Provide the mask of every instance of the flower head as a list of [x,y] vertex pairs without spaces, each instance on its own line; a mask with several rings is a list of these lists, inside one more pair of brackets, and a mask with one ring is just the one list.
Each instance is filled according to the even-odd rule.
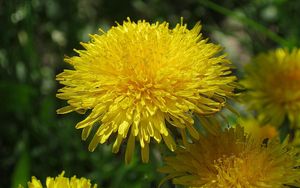
[[295,182],[300,178],[300,169],[298,168],[300,164],[299,157],[294,149],[289,147],[286,143],[281,144],[274,140],[267,142],[261,142],[244,133],[243,127],[237,126],[238,127],[222,130],[215,133],[208,132],[193,144],[189,144],[185,148],[181,148],[175,151],[176,156],[165,158],[166,166],[161,168],[159,171],[168,174],[165,180],[172,179],[174,184],[180,184],[189,187],[197,187],[210,188],[221,187],[232,188],[236,187],[245,188],[261,188],[265,187],[280,188],[286,185],[300,185],[300,184]]
[[245,77],[241,83],[247,90],[245,96],[250,108],[257,111],[259,119],[264,122],[269,122],[273,125],[280,126],[286,117],[288,119],[292,126],[300,125],[300,49],[295,49],[291,52],[284,49],[277,49],[277,50],[261,54],[254,58],[253,62],[246,67],[245,72]]
[[167,22],[151,24],[145,21],[132,22],[128,19],[124,24],[113,27],[106,33],[91,35],[91,41],[87,43],[81,43],[85,50],[75,50],[80,55],[65,59],[75,70],[66,70],[57,76],[57,81],[66,86],[59,90],[57,97],[66,100],[69,105],[58,110],[59,115],[74,111],[88,113],[87,117],[75,126],[79,129],[83,129],[82,138],[86,140],[94,126],[97,130],[88,148],[93,151],[99,143],[103,144],[111,137],[115,138],[112,151],[117,153],[123,140],[127,140],[127,146],[124,161],[129,162],[133,154],[136,138],[140,143],[143,162],[148,162],[149,144],[152,139],[159,143],[162,139],[170,150],[174,150],[176,146],[169,128],[172,126],[177,128],[181,131],[188,130],[194,138],[198,138],[198,133],[193,126],[194,122],[193,117],[197,115],[201,116],[214,114],[222,109],[225,105],[226,98],[232,95],[235,77],[231,75],[230,68],[231,64],[223,55],[219,56],[221,47],[211,43],[201,37],[200,31],[201,27],[198,23],[190,31],[184,23],[178,24],[171,30]]
[[[81,178],[79,179],[74,176],[73,177],[69,179],[69,178],[64,177],[64,170],[59,176],[54,178],[50,177],[47,177],[46,182],[46,188],[97,188],[97,186],[96,184],[92,186],[92,185],[89,180],[85,178]],[[35,177],[32,177],[32,178],[31,182],[28,182],[28,188],[43,188],[43,186],[41,182]],[[18,186],[21,187],[23,186]]]

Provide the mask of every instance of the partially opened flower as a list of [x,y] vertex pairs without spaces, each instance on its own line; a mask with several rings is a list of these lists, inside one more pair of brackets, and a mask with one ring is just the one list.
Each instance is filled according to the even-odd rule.
[[[64,173],[63,171],[60,175],[54,178],[52,177],[47,177],[45,186],[43,186],[41,182],[36,177],[32,177],[32,178],[31,182],[28,182],[28,188],[44,188],[42,187],[49,188],[97,188],[97,186],[96,184],[92,185],[88,179],[81,177],[83,178],[76,178],[76,176],[71,177],[73,178],[68,178],[64,177]],[[18,186],[21,188],[22,188],[22,186]]]
[[214,188],[218,187],[235,188],[263,188],[267,187],[278,188],[284,187],[288,185],[300,186],[300,182],[298,182],[300,175],[300,161],[296,151],[285,143],[281,144],[277,141],[273,140],[261,142],[244,133],[243,127],[238,126],[235,128],[226,129],[215,133],[208,132],[196,142],[188,145],[175,151],[175,156],[165,158],[165,166],[158,170],[169,175],[164,180],[172,179],[174,184],[180,184],[189,187]]
[[194,122],[193,117],[198,116],[210,115],[220,111],[226,104],[226,98],[232,96],[235,77],[231,75],[230,62],[220,53],[221,47],[211,43],[201,37],[200,31],[201,27],[198,23],[190,31],[184,23],[178,24],[171,30],[167,22],[151,24],[145,21],[132,22],[128,19],[124,24],[113,27],[105,33],[91,35],[91,41],[87,43],[81,43],[85,49],[75,51],[80,55],[64,59],[73,67],[73,70],[66,70],[57,76],[57,80],[66,87],[59,90],[57,97],[68,101],[68,105],[58,110],[59,115],[74,111],[88,113],[87,117],[75,126],[79,129],[83,129],[82,138],[86,140],[94,126],[97,130],[89,146],[91,152],[95,149],[98,143],[103,144],[111,137],[115,139],[113,146],[113,152],[118,152],[122,142],[127,139],[127,145],[125,157],[125,161],[129,162],[133,153],[136,139],[140,142],[143,163],[148,161],[149,144],[152,139],[159,143],[162,139],[170,150],[174,150],[176,146],[169,128],[172,126],[178,128],[182,133],[186,128],[193,137],[197,139],[198,133],[193,126]]
[[253,62],[248,65],[245,70],[245,78],[241,82],[243,86],[247,89],[245,96],[245,100],[249,105],[250,109],[255,110],[259,114],[258,118],[265,123],[268,122],[276,126],[282,125],[285,119],[289,121],[291,125],[291,127],[300,126],[300,49],[295,49],[290,52],[284,49],[279,49],[261,54],[254,58]]

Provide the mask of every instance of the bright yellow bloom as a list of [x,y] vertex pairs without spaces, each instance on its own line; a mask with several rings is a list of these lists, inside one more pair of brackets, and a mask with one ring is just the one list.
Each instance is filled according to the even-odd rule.
[[194,116],[210,115],[220,111],[225,106],[226,98],[232,95],[235,77],[231,76],[230,63],[224,56],[218,56],[222,47],[211,43],[207,43],[207,39],[202,38],[200,33],[201,25],[197,24],[190,31],[185,24],[178,24],[171,30],[167,22],[151,24],[145,21],[132,22],[128,19],[124,24],[113,27],[105,33],[101,30],[101,35],[91,35],[91,41],[87,43],[81,43],[85,50],[75,50],[79,55],[65,59],[75,70],[66,70],[57,76],[57,80],[66,87],[59,90],[57,97],[66,100],[69,105],[58,110],[59,115],[74,111],[88,113],[87,117],[75,126],[79,129],[83,129],[82,139],[86,140],[94,126],[97,130],[89,146],[89,150],[93,151],[99,143],[103,144],[111,137],[116,139],[113,145],[113,152],[117,153],[122,142],[128,137],[125,158],[126,163],[130,162],[135,146],[135,139],[139,141],[141,147],[142,161],[147,163],[149,152],[149,144],[152,138],[158,143],[163,140],[170,150],[174,151],[176,146],[169,128],[173,126],[184,132],[186,128],[196,140],[199,134],[194,127]]
[[268,187],[277,188],[285,187],[285,185],[296,185],[300,186],[300,183],[296,183],[300,176],[300,169],[298,168],[300,164],[299,156],[297,156],[296,151],[285,143],[281,144],[274,140],[261,142],[252,138],[245,133],[242,127],[238,126],[235,128],[225,129],[224,131],[220,130],[215,133],[208,133],[201,137],[196,143],[187,145],[185,148],[176,149],[176,156],[165,158],[166,166],[162,168],[158,171],[169,174],[162,182],[169,179],[173,179],[173,184],[180,184],[189,187],[214,188],[218,187],[231,188],[264,188]]
[[268,122],[275,126],[279,126],[283,123],[285,118],[290,122],[292,126],[300,126],[300,49],[294,49],[290,54],[288,50],[278,49],[277,50],[261,54],[254,58],[253,62],[246,67],[245,72],[245,78],[241,83],[247,90],[245,96],[246,101],[249,105],[250,109],[256,110],[259,115],[258,118],[265,123]]
[[[74,176],[73,177],[69,179],[69,178],[64,177],[64,172],[62,172],[59,176],[54,178],[50,177],[47,177],[46,182],[46,188],[97,188],[97,186],[96,184],[92,186],[92,185],[89,180],[85,178],[81,178],[79,179]],[[32,178],[31,182],[28,182],[28,188],[43,188],[43,186],[40,181],[36,177],[32,177]],[[18,186],[21,188],[22,188],[22,186]]]
[[253,118],[244,118],[239,120],[239,124],[242,125],[246,133],[252,135],[250,136],[255,138],[253,139],[263,140],[267,138],[270,139],[275,138],[280,135],[279,134],[276,128],[276,127],[273,126],[269,124],[263,125],[257,120]]

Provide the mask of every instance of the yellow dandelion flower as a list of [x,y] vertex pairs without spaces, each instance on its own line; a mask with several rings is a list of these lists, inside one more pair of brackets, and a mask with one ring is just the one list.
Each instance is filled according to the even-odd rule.
[[[96,184],[92,186],[92,185],[88,179],[84,178],[83,177],[79,179],[74,176],[72,178],[68,178],[64,177],[64,170],[59,176],[54,178],[50,177],[47,177],[46,182],[46,188],[97,188],[97,184]],[[28,188],[43,188],[43,186],[41,182],[37,178],[33,176],[31,182],[28,182]],[[21,184],[19,187],[22,188]]]
[[159,169],[160,172],[168,174],[162,183],[166,180],[172,179],[174,184],[180,184],[188,187],[209,188],[223,187],[230,188],[263,188],[267,187],[278,188],[284,187],[288,185],[300,186],[300,183],[295,182],[300,178],[300,169],[298,168],[300,164],[299,156],[296,155],[296,151],[285,143],[281,144],[278,141],[272,140],[268,142],[260,142],[252,138],[245,133],[242,127],[238,126],[235,128],[226,129],[215,133],[209,133],[209,132],[193,144],[190,144],[183,148],[175,150],[176,156],[169,157],[165,158],[165,166]]
[[242,85],[247,89],[245,96],[250,109],[256,110],[259,115],[258,118],[264,122],[269,122],[273,125],[280,126],[286,117],[293,126],[297,125],[300,126],[300,49],[294,49],[291,53],[287,50],[283,49],[277,49],[277,50],[261,54],[254,58],[253,62],[246,67],[245,72],[245,79],[241,81]]
[[269,124],[263,125],[257,120],[256,119],[251,117],[252,118],[243,118],[239,120],[239,124],[242,125],[246,133],[252,135],[250,136],[255,138],[253,139],[263,140],[267,138],[270,139],[275,138],[280,135],[279,134],[276,128],[276,127],[273,126]]
[[82,139],[86,140],[94,126],[97,130],[89,146],[89,150],[93,151],[99,143],[103,144],[111,137],[116,138],[113,147],[113,153],[118,152],[122,142],[128,138],[124,161],[129,162],[135,147],[135,139],[139,141],[141,147],[142,161],[147,163],[149,152],[149,144],[152,138],[159,144],[162,139],[170,150],[174,151],[176,146],[169,129],[171,125],[183,131],[187,129],[194,138],[198,138],[198,133],[193,126],[194,122],[193,117],[197,115],[210,115],[219,111],[225,106],[226,98],[232,95],[235,77],[231,75],[231,63],[223,55],[219,56],[221,47],[211,43],[201,37],[200,30],[202,26],[198,23],[190,31],[185,23],[178,24],[171,30],[167,22],[151,24],[145,21],[132,22],[129,18],[123,24],[113,27],[105,33],[91,35],[91,41],[87,43],[81,43],[85,50],[75,50],[79,55],[65,59],[75,70],[66,70],[57,76],[57,81],[66,86],[59,90],[57,97],[68,101],[68,105],[56,111],[60,114],[68,113],[73,111],[82,112],[88,112],[88,116],[76,125],[76,129],[82,129]]

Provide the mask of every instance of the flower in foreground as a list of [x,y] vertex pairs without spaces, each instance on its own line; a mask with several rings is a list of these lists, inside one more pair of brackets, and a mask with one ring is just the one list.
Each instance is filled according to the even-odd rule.
[[[64,177],[64,171],[57,177],[53,178],[51,177],[47,177],[46,182],[46,188],[97,188],[97,186],[96,184],[92,186],[92,185],[88,179],[84,178],[83,177],[79,179],[74,176],[72,178],[68,178]],[[44,187],[40,181],[36,177],[32,177],[32,178],[31,182],[28,182],[28,188],[42,188]],[[18,186],[21,188],[22,188],[22,186]]]
[[245,78],[240,82],[247,90],[245,96],[250,109],[256,110],[259,115],[258,118],[265,123],[270,123],[273,125],[279,126],[283,124],[285,119],[289,121],[291,125],[291,127],[300,126],[300,49],[295,49],[290,52],[284,49],[277,49],[268,53],[264,53],[257,56],[245,69]]
[[201,116],[211,115],[219,111],[225,106],[226,98],[232,96],[234,85],[235,77],[231,75],[231,64],[223,55],[219,55],[221,47],[211,43],[201,37],[200,31],[201,27],[199,23],[189,30],[186,24],[178,24],[171,30],[167,22],[151,24],[143,20],[136,23],[129,20],[117,25],[106,32],[101,30],[101,34],[90,35],[91,41],[87,43],[81,43],[85,50],[74,50],[80,55],[66,58],[65,61],[72,66],[74,70],[65,70],[57,76],[57,81],[66,86],[59,90],[57,97],[68,101],[68,106],[61,108],[56,112],[63,114],[75,111],[81,113],[88,113],[87,117],[76,125],[76,129],[82,129],[82,139],[86,140],[94,126],[96,130],[88,149],[93,151],[99,143],[103,144],[111,137],[115,140],[112,152],[117,153],[123,141],[127,142],[125,161],[130,162],[135,146],[135,139],[139,141],[141,148],[142,161],[146,163],[149,159],[149,144],[152,139],[159,143],[163,140],[170,150],[174,151],[176,145],[169,128],[173,126],[179,129],[182,134],[187,129],[192,137],[197,139],[199,135],[194,126],[194,116]]
[[208,133],[200,138],[197,142],[188,145],[184,148],[177,149],[174,156],[165,158],[165,166],[158,170],[169,175],[161,182],[172,178],[174,184],[180,184],[189,187],[194,187],[213,188],[217,187],[236,188],[261,188],[265,187],[280,188],[289,185],[300,186],[300,182],[298,182],[300,175],[300,161],[295,150],[285,143],[282,144],[275,140],[266,141],[262,142],[254,139],[245,133],[242,127],[238,126],[235,128],[230,128],[214,133]]

